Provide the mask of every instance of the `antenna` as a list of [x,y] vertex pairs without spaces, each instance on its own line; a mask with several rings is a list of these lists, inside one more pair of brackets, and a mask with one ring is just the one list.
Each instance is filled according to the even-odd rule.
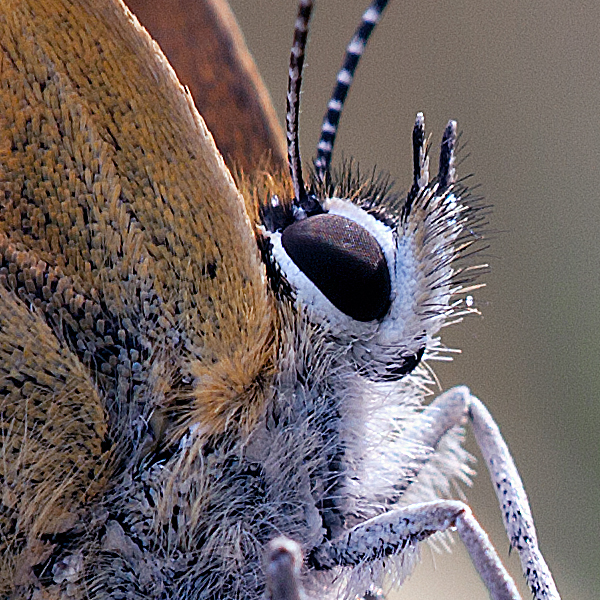
[[343,106],[357,67],[371,33],[379,21],[384,10],[389,0],[374,0],[364,13],[360,24],[347,48],[342,67],[338,73],[336,84],[328,104],[321,131],[321,135],[317,148],[317,156],[314,162],[317,176],[322,182],[329,169],[338,126]]
[[295,25],[293,42],[290,57],[286,115],[286,126],[288,161],[296,199],[301,208],[305,208],[309,204],[303,179],[299,143],[299,111],[300,93],[302,78],[302,72],[305,55],[309,21],[313,6],[312,0],[300,0]]

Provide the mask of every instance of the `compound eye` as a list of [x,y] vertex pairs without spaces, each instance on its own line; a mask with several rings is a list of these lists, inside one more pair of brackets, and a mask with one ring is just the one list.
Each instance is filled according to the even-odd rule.
[[365,322],[383,318],[390,308],[391,300],[391,285],[389,269],[381,247],[373,235],[357,223],[345,217],[333,214],[320,214],[296,222],[284,229],[282,236],[282,245],[288,255],[296,265],[314,284],[334,306],[350,317],[358,321]]

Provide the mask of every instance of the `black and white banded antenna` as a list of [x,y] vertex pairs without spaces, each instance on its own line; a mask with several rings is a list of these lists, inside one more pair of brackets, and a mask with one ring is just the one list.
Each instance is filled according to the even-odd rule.
[[302,169],[299,145],[299,108],[302,74],[308,31],[309,22],[313,6],[312,0],[300,0],[295,25],[293,41],[290,57],[286,114],[286,129],[288,160],[296,201],[300,209],[307,211],[309,207],[309,199],[306,191],[302,174]]
[[314,163],[318,179],[322,182],[329,169],[340,117],[348,91],[352,82],[355,72],[368,40],[373,30],[379,21],[389,0],[374,0],[364,13],[360,24],[347,48],[342,67],[338,73],[336,84],[328,104],[321,131],[321,135],[317,148],[317,156]]

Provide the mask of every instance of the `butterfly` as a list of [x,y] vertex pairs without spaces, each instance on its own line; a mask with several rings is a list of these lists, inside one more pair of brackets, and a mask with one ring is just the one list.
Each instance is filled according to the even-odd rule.
[[[386,577],[399,585],[414,565],[420,543],[456,528],[493,598],[519,598],[514,584],[466,503],[450,498],[451,483],[469,481],[469,458],[462,446],[463,426],[470,422],[496,488],[509,540],[521,559],[534,598],[560,598],[539,548],[529,506],[515,465],[487,408],[464,387],[452,389],[425,404],[432,378],[426,362],[444,351],[438,333],[445,324],[469,312],[480,269],[474,259],[487,213],[455,176],[456,122],[450,121],[441,138],[438,175],[429,177],[429,147],[421,113],[413,128],[413,183],[404,196],[381,174],[362,175],[352,162],[333,169],[331,157],[344,100],[367,41],[388,2],[376,0],[367,9],[348,50],[327,111],[313,168],[307,173],[299,152],[298,131],[300,88],[312,0],[300,0],[290,60],[285,161],[280,134],[259,81],[245,62],[227,9],[218,2],[200,3],[210,33],[197,101],[208,127],[156,44],[120,0],[7,0],[1,8],[0,177],[4,199],[0,219],[0,357],[2,457],[0,593],[17,598],[296,598],[305,590],[311,596],[374,594]],[[236,116],[233,92],[239,82],[253,107]],[[265,136],[247,138],[252,114]],[[210,61],[210,49],[229,50],[227,60]]]

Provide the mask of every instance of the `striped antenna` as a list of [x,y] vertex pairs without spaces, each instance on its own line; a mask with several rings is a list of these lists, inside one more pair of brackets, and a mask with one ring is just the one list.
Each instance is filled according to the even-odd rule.
[[299,105],[302,74],[308,30],[308,26],[313,6],[312,0],[300,0],[295,25],[293,43],[290,58],[286,114],[288,161],[296,200],[302,209],[307,206],[308,200],[303,179],[299,143]]
[[456,121],[452,120],[448,122],[443,135],[440,152],[438,180],[440,190],[444,190],[455,182],[455,169],[454,165],[455,159],[455,153],[457,134],[457,125]]
[[389,0],[374,0],[367,10],[363,14],[361,22],[347,48],[342,67],[338,73],[336,84],[327,108],[327,112],[324,118],[319,142],[317,148],[317,156],[315,160],[315,166],[318,178],[322,181],[329,168],[338,126],[344,103],[358,64],[370,35],[378,22]]

